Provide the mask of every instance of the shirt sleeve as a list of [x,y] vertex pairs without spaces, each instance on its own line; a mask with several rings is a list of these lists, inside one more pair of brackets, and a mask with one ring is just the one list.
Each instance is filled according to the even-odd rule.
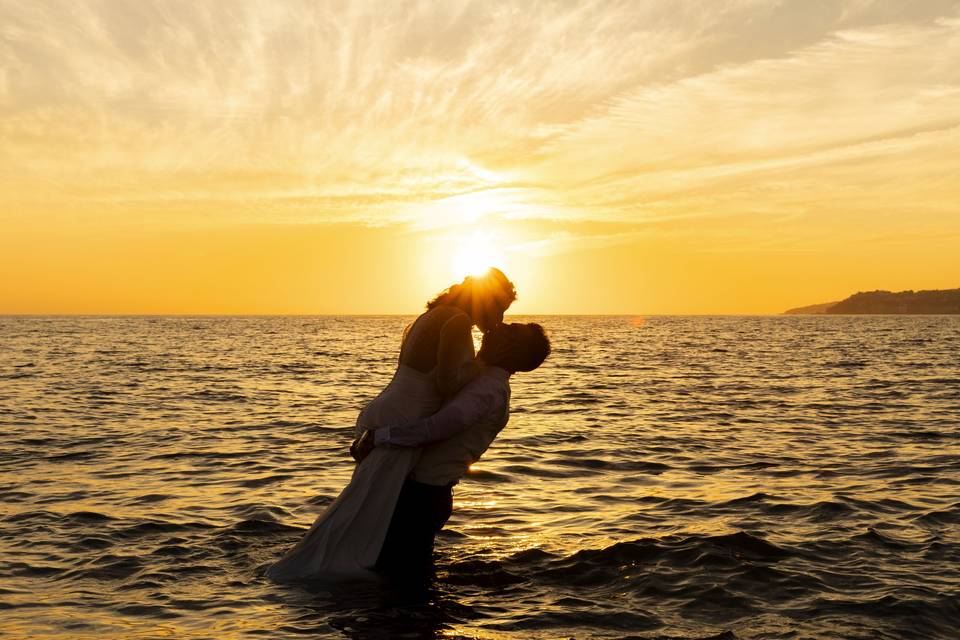
[[447,439],[465,430],[487,416],[493,404],[495,393],[483,378],[478,378],[466,385],[455,397],[436,413],[429,417],[410,424],[388,426],[375,430],[374,441],[376,445],[386,444],[411,447],[422,446]]

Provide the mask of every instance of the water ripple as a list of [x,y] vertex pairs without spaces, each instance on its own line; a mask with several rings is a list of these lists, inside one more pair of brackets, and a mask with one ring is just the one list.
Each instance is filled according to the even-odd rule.
[[960,610],[960,318],[944,317],[771,317],[536,318],[551,331],[555,347],[547,366],[514,380],[512,423],[456,490],[455,514],[438,539],[438,580],[422,589],[370,581],[279,587],[262,578],[263,568],[294,542],[347,481],[353,468],[346,452],[357,411],[390,379],[405,317],[131,318],[0,318],[0,636],[78,638],[339,637],[759,639],[764,638],[956,638]]

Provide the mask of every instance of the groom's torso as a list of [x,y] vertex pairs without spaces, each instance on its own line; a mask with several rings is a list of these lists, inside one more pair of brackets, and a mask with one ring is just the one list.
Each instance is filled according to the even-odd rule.
[[446,485],[456,482],[467,473],[469,466],[480,458],[507,423],[509,418],[510,387],[508,376],[491,372],[481,381],[484,386],[484,392],[490,396],[490,407],[486,416],[463,431],[446,440],[424,447],[420,458],[409,477],[415,481],[433,485]]

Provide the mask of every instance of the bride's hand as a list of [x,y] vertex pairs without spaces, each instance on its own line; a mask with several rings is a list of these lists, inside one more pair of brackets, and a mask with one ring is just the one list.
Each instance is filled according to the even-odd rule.
[[350,453],[354,460],[358,463],[362,462],[375,447],[374,434],[372,430],[368,430],[359,438],[354,441],[350,448]]

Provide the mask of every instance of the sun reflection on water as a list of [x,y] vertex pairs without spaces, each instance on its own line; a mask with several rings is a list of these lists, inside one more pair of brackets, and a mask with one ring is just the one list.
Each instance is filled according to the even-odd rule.
[[[510,624],[542,625],[546,637],[601,633],[608,615],[632,625],[637,611],[656,611],[656,624],[687,637],[709,637],[730,621],[710,611],[753,611],[742,624],[754,627],[787,605],[797,612],[793,635],[824,639],[857,633],[835,633],[836,609],[817,609],[827,598],[858,613],[856,622],[877,636],[902,637],[898,608],[940,623],[955,612],[938,594],[955,592],[960,580],[948,560],[959,546],[955,477],[957,324],[951,318],[647,318],[638,332],[630,318],[531,318],[550,327],[555,349],[543,369],[513,379],[511,421],[454,492],[454,512],[437,545],[441,576],[435,591],[414,605],[376,586],[278,587],[257,572],[296,540],[350,479],[354,467],[347,454],[358,409],[391,379],[398,337],[410,318],[377,318],[0,318],[7,358],[0,362],[0,406],[15,428],[0,432],[0,469],[11,476],[0,484],[0,553],[5,607],[0,632],[15,637],[192,638],[341,634],[362,637],[412,624],[411,637],[434,637],[458,628],[467,637],[493,638]],[[691,619],[690,602],[706,605]]]

